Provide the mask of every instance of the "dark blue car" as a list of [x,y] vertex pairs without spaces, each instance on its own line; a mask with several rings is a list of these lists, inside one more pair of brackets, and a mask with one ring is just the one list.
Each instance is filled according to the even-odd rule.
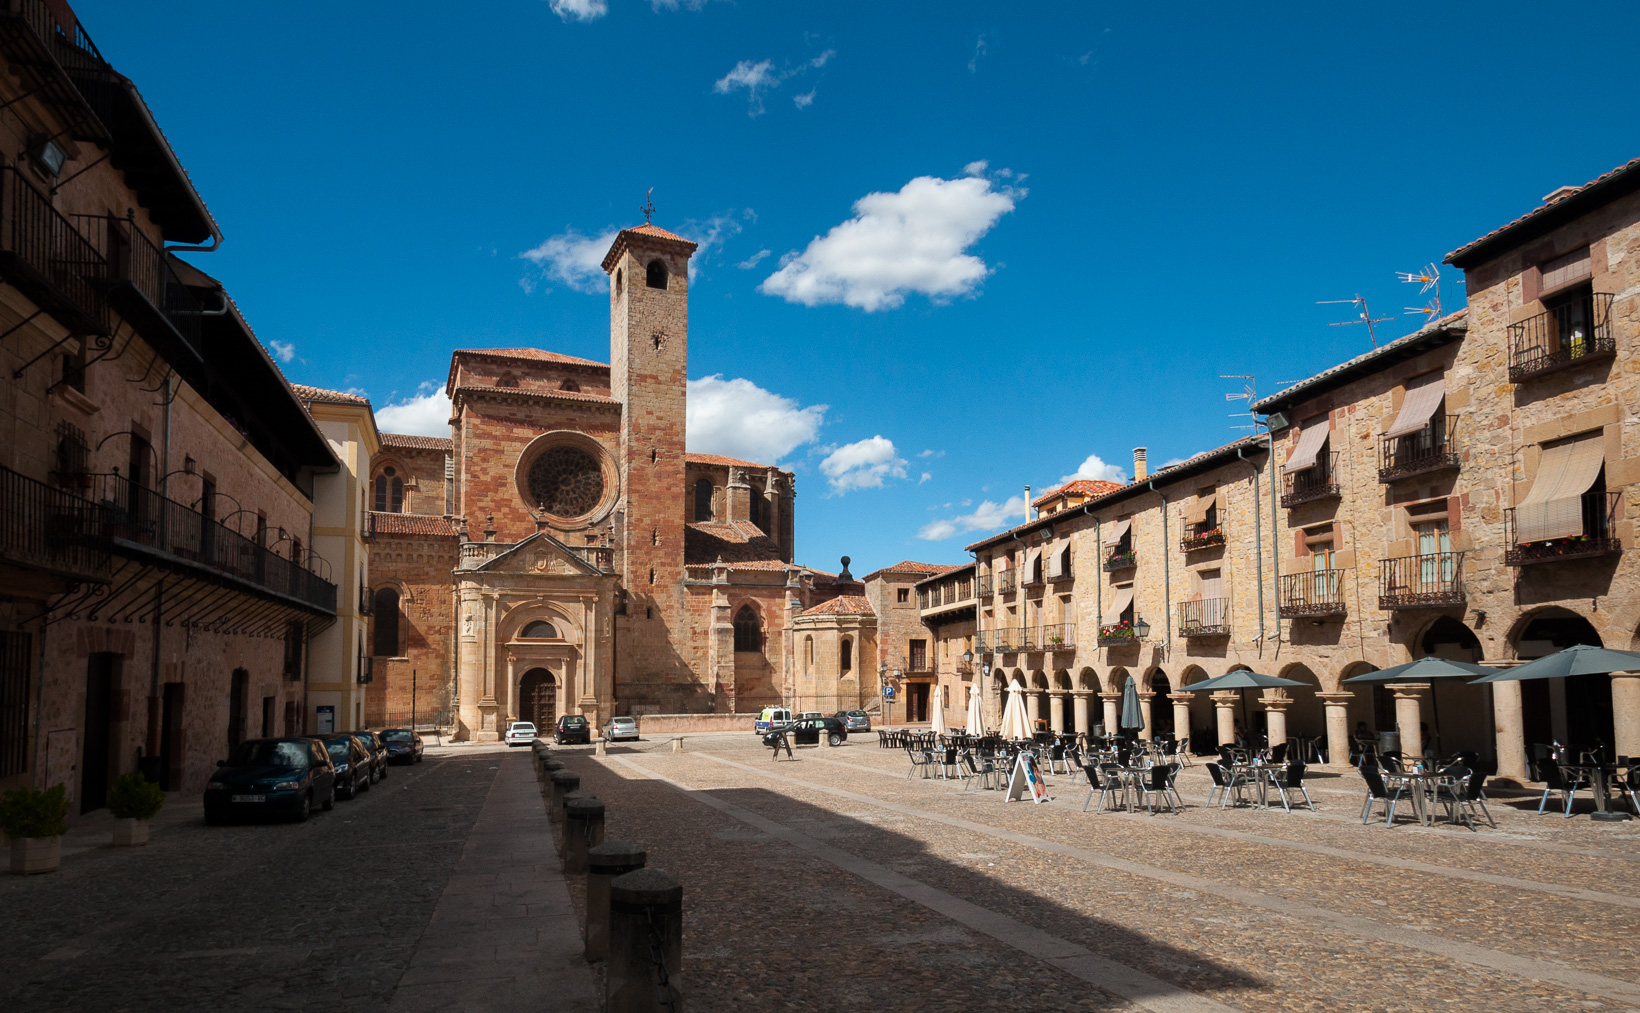
[[336,792],[336,774],[324,744],[315,738],[290,737],[250,740],[233,747],[227,760],[217,762],[219,767],[206,787],[203,799],[205,821],[216,824],[241,815],[278,816],[305,821],[315,805],[327,810],[334,807]]

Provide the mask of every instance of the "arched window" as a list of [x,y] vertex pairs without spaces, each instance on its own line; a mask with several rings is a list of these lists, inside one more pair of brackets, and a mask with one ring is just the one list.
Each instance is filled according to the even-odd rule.
[[665,289],[667,285],[667,270],[664,262],[658,258],[649,262],[646,269],[646,285],[651,288]]
[[617,297],[621,294],[623,283],[623,272],[620,268],[616,270],[614,278],[614,290]]
[[694,485],[694,520],[698,522],[712,521],[712,510],[713,484],[709,478],[700,478]]
[[734,648],[736,652],[756,652],[762,650],[762,626],[757,613],[750,605],[743,605],[737,612],[734,619]]
[[770,533],[770,511],[769,504],[762,494],[753,490],[750,502],[750,521],[766,534]]
[[378,512],[388,512],[399,513],[403,512],[404,485],[403,478],[398,475],[394,466],[388,465],[374,480],[374,509]]
[[385,587],[375,591],[374,600],[373,656],[382,657],[400,657],[400,594],[395,588]]
[[806,657],[805,662],[805,674],[812,669],[814,662],[814,641],[812,635],[805,638]]
[[565,379],[560,386],[560,390],[570,392],[580,392],[581,388],[577,381],[573,379]]
[[841,641],[840,648],[840,673],[846,673],[852,671],[853,660],[852,657],[852,641],[846,638]]
[[549,622],[542,620],[535,620],[526,624],[517,636],[522,639],[557,639],[559,635],[555,627]]

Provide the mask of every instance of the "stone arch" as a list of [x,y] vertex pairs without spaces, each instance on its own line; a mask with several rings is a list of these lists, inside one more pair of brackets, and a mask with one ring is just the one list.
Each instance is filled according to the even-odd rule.
[[1443,615],[1436,617],[1419,629],[1409,641],[1409,645],[1415,658],[1429,656],[1474,663],[1482,661],[1484,657],[1484,649],[1478,637],[1469,626],[1457,618]]
[[668,270],[663,259],[657,257],[649,261],[646,267],[646,274],[645,281],[648,288],[667,289]]
[[[1375,734],[1378,730],[1394,730],[1394,711],[1389,691],[1382,683],[1348,685],[1345,680],[1378,670],[1377,666],[1365,661],[1356,661],[1346,665],[1336,676],[1340,691],[1354,693],[1346,705],[1346,718],[1349,734],[1353,737],[1361,730],[1359,726],[1364,723],[1369,734]],[[1387,717],[1387,724],[1380,724],[1380,717]]]
[[[1212,752],[1217,744],[1217,720],[1216,709],[1209,693],[1191,693],[1187,705],[1188,722],[1186,727],[1179,727],[1176,718],[1174,732],[1182,738],[1188,735],[1190,752],[1200,755]],[[1191,663],[1180,672],[1175,691],[1204,680],[1210,677],[1202,666]]]
[[733,645],[735,653],[762,652],[764,639],[764,626],[760,610],[754,600],[745,600],[733,611]]
[[1100,689],[1100,682],[1096,671],[1090,667],[1084,667],[1078,675],[1077,688],[1081,690],[1096,692]]
[[515,604],[504,615],[498,625],[497,643],[513,642],[521,638],[523,630],[533,621],[546,621],[552,625],[563,641],[576,644],[585,643],[586,632],[567,609],[556,601],[537,598]]
[[397,453],[378,454],[372,462],[368,489],[370,509],[376,512],[404,513],[408,508],[411,483],[414,473]]
[[[1571,745],[1591,746],[1595,741],[1614,742],[1614,716],[1609,675],[1585,675],[1561,679],[1531,680],[1518,683],[1522,707],[1524,740],[1530,757],[1532,745],[1559,740]],[[1551,605],[1521,615],[1510,633],[1509,644],[1518,659],[1531,660],[1579,643],[1604,647],[1604,640],[1594,623],[1582,614]]]
[[1167,698],[1173,688],[1171,680],[1160,666],[1154,666],[1146,673],[1141,688],[1141,699],[1149,693],[1149,727],[1145,730],[1151,738],[1174,735],[1177,731],[1172,701]]
[[539,732],[555,725],[564,696],[558,675],[547,667],[531,667],[520,677],[519,692],[518,720],[531,721]]
[[1116,693],[1122,692],[1130,672],[1125,666],[1114,666],[1107,675],[1106,691]]
[[546,619],[535,619],[524,624],[516,635],[516,639],[559,639],[560,635],[556,627]]
[[1055,672],[1053,679],[1054,688],[1067,691],[1073,689],[1071,679],[1068,671],[1062,669]]
[[[1286,714],[1286,726],[1289,739],[1299,736],[1325,742],[1326,727],[1324,705],[1317,695],[1322,689],[1320,677],[1303,662],[1294,662],[1281,669],[1280,677],[1306,683],[1303,687],[1286,688],[1278,691],[1290,701]],[[1259,719],[1259,714],[1254,714],[1255,721]]]

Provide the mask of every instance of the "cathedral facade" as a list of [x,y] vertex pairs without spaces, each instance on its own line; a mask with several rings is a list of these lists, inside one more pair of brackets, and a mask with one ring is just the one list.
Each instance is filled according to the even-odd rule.
[[449,439],[385,434],[370,473],[372,673],[366,708],[371,723],[425,718],[452,727],[459,738],[493,739],[514,719],[547,728],[565,714],[581,714],[600,725],[616,714],[749,712],[790,697],[793,684],[792,620],[802,611],[850,588],[830,574],[794,565],[794,479],[776,466],[685,451],[689,263],[695,244],[651,224],[620,231],[602,264],[609,280],[610,358],[607,364],[532,348],[456,350],[446,383],[453,410]]

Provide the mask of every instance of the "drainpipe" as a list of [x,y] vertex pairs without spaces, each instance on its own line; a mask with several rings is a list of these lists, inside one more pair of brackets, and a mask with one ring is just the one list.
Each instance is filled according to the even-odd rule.
[[1282,635],[1279,611],[1279,543],[1277,506],[1279,502],[1277,488],[1273,432],[1267,432],[1267,444],[1269,456],[1270,483],[1272,491],[1272,591],[1276,598],[1278,611],[1275,620],[1275,638],[1279,644]]
[[[1265,633],[1264,595],[1262,581],[1262,534],[1260,500],[1257,469],[1251,462],[1247,462],[1254,471],[1253,480],[1250,485],[1254,496],[1255,520],[1255,559],[1256,575],[1255,584],[1257,592],[1258,610],[1258,641],[1262,647]],[[1246,462],[1242,446],[1237,446],[1237,458]]]
[[[147,705],[147,725],[145,739],[147,756],[158,756],[162,753],[161,734],[161,689],[163,609],[164,579],[155,583],[155,617],[152,627],[152,641],[150,683]],[[163,409],[162,472],[161,496],[168,496],[170,450],[172,441],[172,407],[175,397],[176,376],[172,374],[167,377]]]
[[1171,635],[1170,550],[1167,516],[1167,502],[1164,495],[1156,488],[1152,479],[1147,482],[1148,488],[1159,496],[1162,502],[1163,550],[1164,574],[1164,618],[1166,637],[1162,645],[1164,649],[1170,647]]

